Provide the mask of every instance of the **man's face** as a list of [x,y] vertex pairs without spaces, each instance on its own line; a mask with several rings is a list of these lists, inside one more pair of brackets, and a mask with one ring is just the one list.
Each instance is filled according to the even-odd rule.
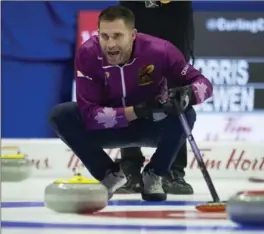
[[101,47],[107,59],[109,64],[114,65],[122,64],[127,62],[131,55],[132,48],[136,35],[136,30],[126,25],[123,20],[119,19],[112,21],[101,21],[99,28],[99,39]]

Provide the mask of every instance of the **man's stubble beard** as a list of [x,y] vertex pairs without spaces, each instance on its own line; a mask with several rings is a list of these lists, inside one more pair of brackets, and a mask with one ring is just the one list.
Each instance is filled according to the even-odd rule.
[[124,60],[124,64],[129,62],[131,60],[132,56],[133,45],[134,44],[130,45],[130,47],[128,51],[126,53]]

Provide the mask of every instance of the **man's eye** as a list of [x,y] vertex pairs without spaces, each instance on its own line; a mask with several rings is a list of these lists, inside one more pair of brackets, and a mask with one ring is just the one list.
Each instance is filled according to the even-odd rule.
[[114,38],[117,39],[119,39],[121,36],[121,34],[115,34]]
[[105,40],[107,40],[109,37],[107,35],[104,34],[100,36]]

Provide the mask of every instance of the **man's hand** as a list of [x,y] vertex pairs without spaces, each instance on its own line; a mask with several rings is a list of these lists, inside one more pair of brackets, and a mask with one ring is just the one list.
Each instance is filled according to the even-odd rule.
[[185,87],[181,87],[169,89],[169,99],[164,105],[165,112],[169,112],[171,114],[180,114],[184,112],[185,110],[190,104],[193,97],[193,91],[191,86],[183,86]]
[[139,118],[143,118],[151,120],[152,120],[156,119],[154,117],[155,114],[163,113],[164,115],[164,111],[161,104],[158,101],[154,100],[152,101],[151,101],[139,104],[139,105],[134,106],[134,111],[138,119]]
[[190,104],[193,97],[193,91],[191,86],[183,86],[185,87],[181,87],[169,89],[169,99],[166,101],[162,103],[158,101],[154,100],[149,102],[147,102],[134,106],[134,111],[137,118],[143,118],[151,120],[155,120],[154,116],[155,114],[176,115],[183,113]]

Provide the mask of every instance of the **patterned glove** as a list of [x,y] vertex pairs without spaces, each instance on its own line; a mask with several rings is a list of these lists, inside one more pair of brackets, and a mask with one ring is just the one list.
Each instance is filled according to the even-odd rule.
[[134,107],[134,111],[137,117],[140,118],[144,118],[150,120],[156,120],[156,116],[163,114],[164,114],[164,112],[162,104],[157,101],[151,101],[149,102],[142,103],[138,105],[135,105]]
[[[170,110],[174,114],[179,114],[183,113],[186,109],[187,108],[191,105],[192,99],[194,97],[193,90],[191,86],[183,86],[185,87],[181,87],[169,89],[169,99],[170,97],[169,103],[168,103],[166,108]],[[174,109],[174,111],[171,110]]]

